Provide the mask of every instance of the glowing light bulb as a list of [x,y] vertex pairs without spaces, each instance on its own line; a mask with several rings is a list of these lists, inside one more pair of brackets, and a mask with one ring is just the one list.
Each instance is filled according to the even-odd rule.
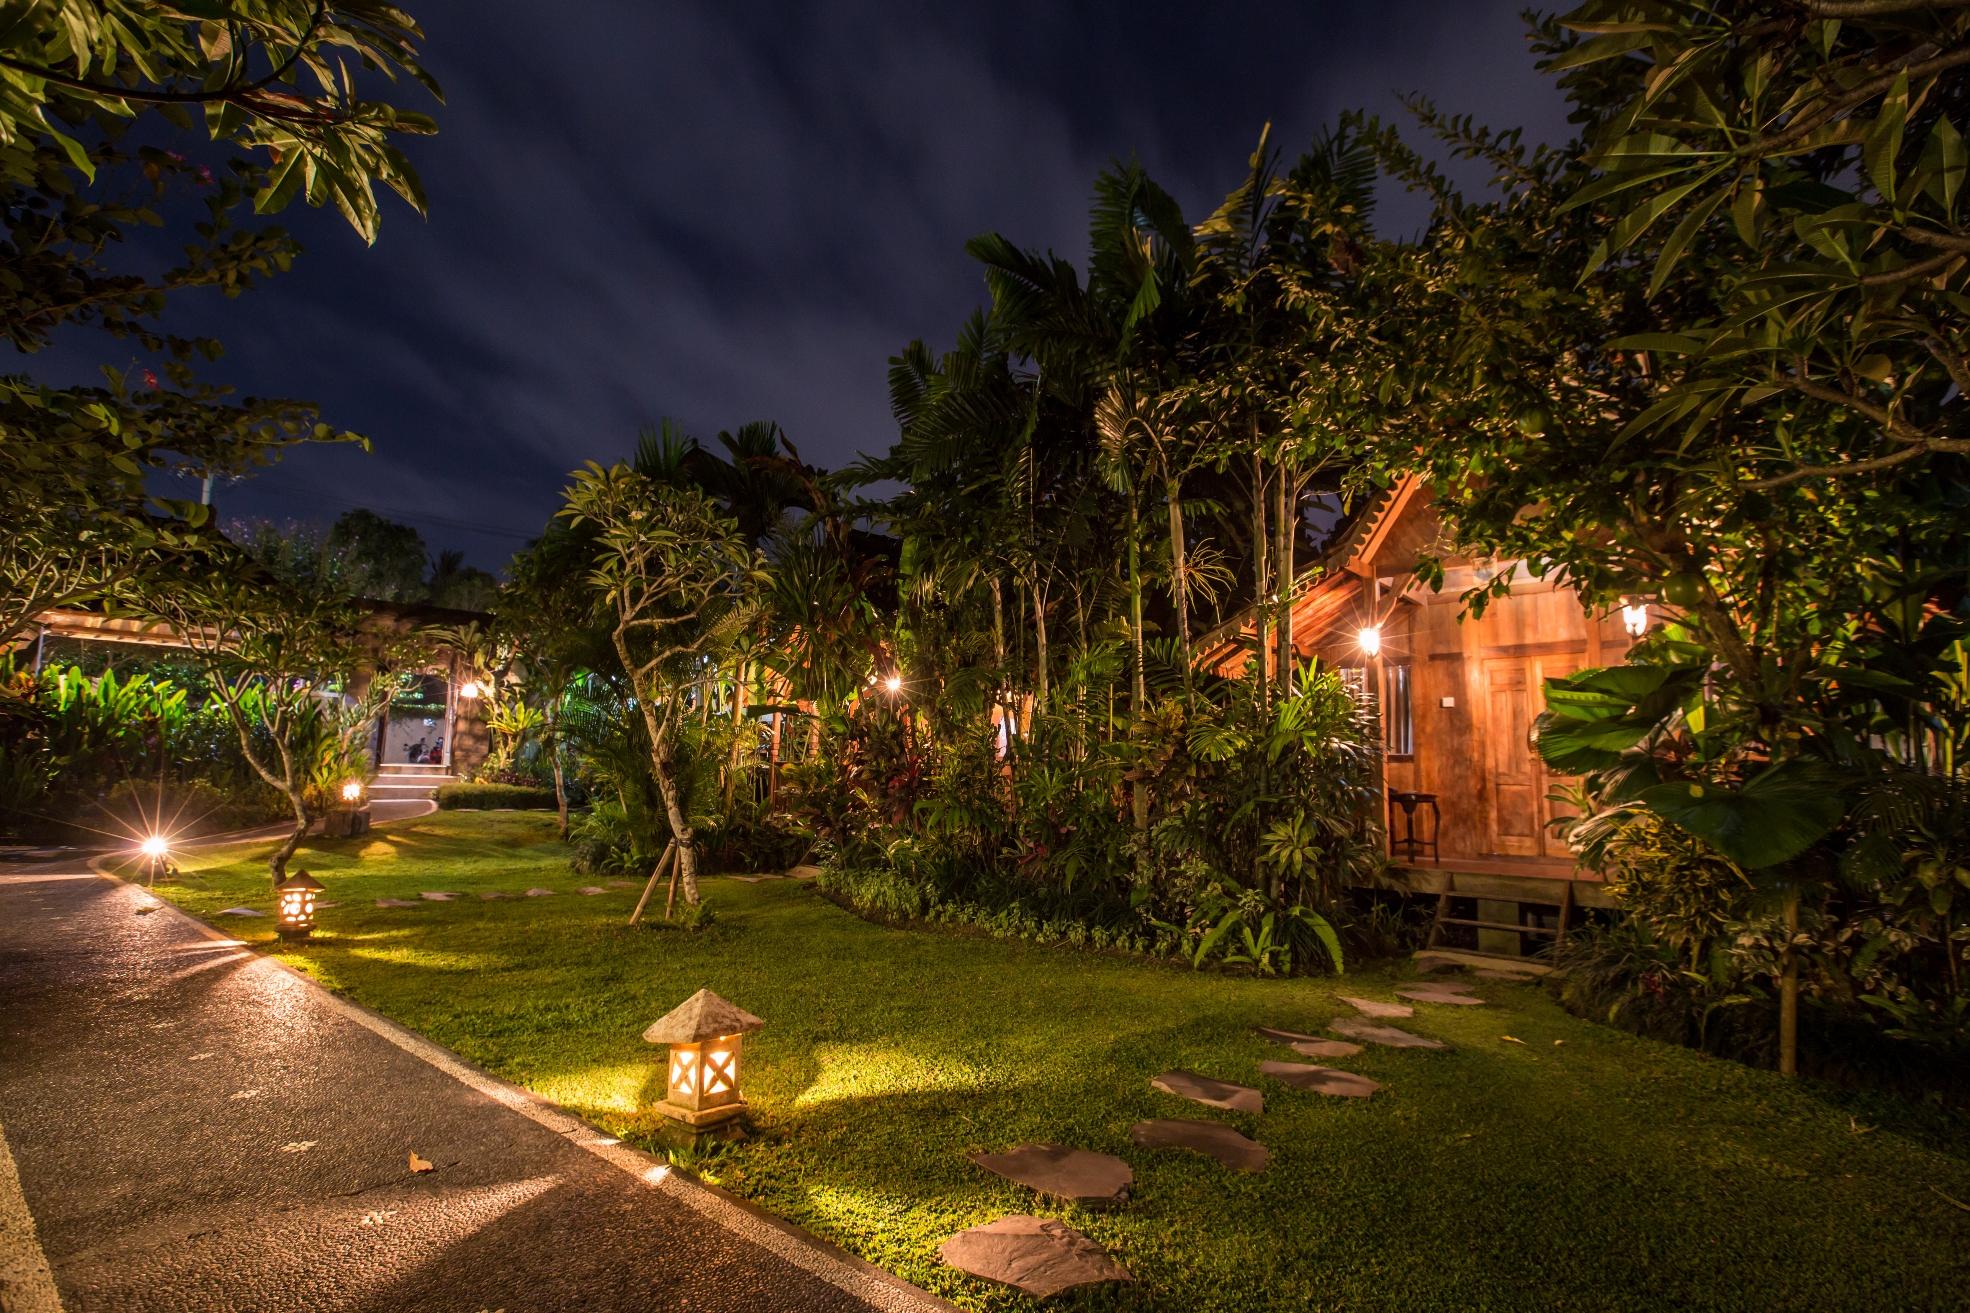
[[1361,627],[1357,637],[1358,646],[1362,652],[1370,656],[1378,655],[1381,649],[1382,636],[1380,626],[1371,626]]
[[898,674],[890,674],[884,681],[884,685],[887,691],[892,694],[899,692],[902,686],[902,680]]
[[468,680],[461,685],[458,692],[461,699],[472,700],[479,698],[481,691],[478,681]]
[[1646,635],[1649,625],[1649,609],[1646,602],[1631,602],[1623,605],[1621,609],[1622,622],[1625,631],[1630,637],[1640,638]]
[[344,783],[341,789],[341,798],[347,802],[356,802],[361,799],[363,791],[363,785],[361,781],[351,779]]
[[143,856],[152,860],[162,859],[168,852],[168,841],[164,836],[154,834],[145,838],[140,845],[140,850]]

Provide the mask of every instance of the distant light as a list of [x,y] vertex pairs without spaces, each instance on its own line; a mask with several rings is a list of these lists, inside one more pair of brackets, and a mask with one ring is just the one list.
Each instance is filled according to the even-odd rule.
[[476,700],[481,694],[480,686],[477,681],[467,680],[459,688],[458,692],[461,699],[470,700]]
[[143,856],[153,861],[161,860],[168,854],[169,848],[168,840],[163,836],[154,834],[145,838],[140,845],[140,850]]
[[359,780],[352,779],[345,782],[341,789],[341,796],[344,801],[352,803],[360,801],[363,794],[363,783]]
[[1621,609],[1622,622],[1625,632],[1631,637],[1639,639],[1647,634],[1649,626],[1649,609],[1646,602],[1638,601],[1624,604]]
[[884,686],[887,691],[892,694],[898,693],[901,689],[903,682],[900,675],[891,673],[884,681]]
[[1371,625],[1360,629],[1357,636],[1357,643],[1362,652],[1370,656],[1378,655],[1381,649],[1382,636],[1380,627]]

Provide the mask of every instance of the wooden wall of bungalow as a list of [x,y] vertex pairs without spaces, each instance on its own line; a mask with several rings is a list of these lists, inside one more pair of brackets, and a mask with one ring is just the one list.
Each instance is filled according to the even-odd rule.
[[[1520,575],[1509,596],[1493,599],[1480,618],[1461,618],[1462,594],[1509,563],[1472,560],[1446,551],[1446,535],[1427,488],[1413,479],[1397,486],[1363,514],[1317,564],[1301,573],[1293,609],[1294,645],[1299,657],[1337,666],[1380,710],[1386,754],[1383,811],[1398,837],[1405,827],[1399,808],[1391,818],[1387,790],[1433,795],[1441,819],[1434,854],[1395,854],[1404,865],[1494,875],[1584,878],[1550,823],[1565,811],[1548,796],[1566,781],[1545,766],[1532,746],[1533,721],[1543,708],[1542,681],[1589,666],[1619,663],[1630,644],[1618,614],[1589,613],[1572,590]],[[1251,657],[1249,617],[1238,633],[1219,634],[1205,657],[1213,668],[1239,673]],[[1415,581],[1414,567],[1424,555],[1438,555],[1446,566],[1442,589],[1433,592]],[[1379,629],[1379,651],[1364,651],[1362,630]],[[1415,815],[1418,831],[1430,831],[1428,807]]]

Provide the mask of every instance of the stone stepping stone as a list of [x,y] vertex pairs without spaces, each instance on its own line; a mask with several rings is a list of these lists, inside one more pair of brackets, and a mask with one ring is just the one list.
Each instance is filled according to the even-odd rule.
[[255,909],[244,907],[233,907],[220,910],[217,915],[224,916],[247,917],[261,917],[267,914]]
[[1382,1088],[1379,1083],[1356,1073],[1316,1065],[1271,1061],[1260,1063],[1261,1073],[1297,1088],[1337,1097],[1368,1098]]
[[592,896],[605,895],[609,892],[606,888],[599,886],[585,886],[577,889],[576,893],[587,896]]
[[1399,996],[1428,1004],[1467,1006],[1483,1005],[1485,1000],[1449,986],[1424,986],[1399,989],[1395,991]]
[[521,895],[506,891],[487,891],[480,893],[479,898],[484,901],[515,899]]
[[1191,1100],[1210,1107],[1257,1115],[1263,1112],[1263,1096],[1258,1090],[1181,1070],[1172,1070],[1151,1078],[1152,1087],[1162,1092]]
[[615,879],[604,882],[611,888],[621,889],[636,888],[640,886],[641,882],[623,879]]
[[555,891],[544,888],[529,888],[524,895],[526,897],[534,897],[553,896]]
[[1482,968],[1471,973],[1477,978],[1522,983],[1532,983],[1538,980],[1538,975],[1534,972],[1505,969]]
[[1343,1058],[1357,1055],[1363,1051],[1361,1045],[1340,1040],[1322,1039],[1294,1041],[1290,1046],[1294,1051],[1304,1056],[1327,1058]]
[[1328,1028],[1333,1032],[1351,1039],[1396,1048],[1412,1048],[1438,1050],[1446,1050],[1450,1047],[1442,1041],[1418,1035],[1390,1026],[1377,1025],[1365,1019],[1356,1017],[1345,1017],[1334,1020]]
[[816,879],[820,876],[822,868],[817,865],[809,864],[801,864],[790,868],[786,874],[790,878],[797,880],[811,880]]
[[1352,996],[1339,996],[1339,1000],[1349,1005],[1361,1014],[1368,1017],[1385,1019],[1413,1017],[1415,1008],[1405,1004],[1392,1003]]
[[970,1160],[979,1167],[1046,1195],[1092,1207],[1114,1206],[1125,1199],[1133,1179],[1132,1168],[1123,1160],[1114,1156],[1051,1143],[1026,1143],[1003,1153],[975,1153]]
[[375,906],[383,908],[408,908],[422,906],[421,901],[381,898],[374,901]]
[[1136,1123],[1131,1130],[1131,1139],[1139,1146],[1151,1148],[1180,1148],[1203,1154],[1234,1170],[1255,1173],[1265,1170],[1271,1156],[1269,1149],[1230,1126],[1216,1122],[1193,1119],[1155,1119]]
[[1130,1273],[1110,1258],[1102,1246],[1063,1222],[1026,1215],[1012,1215],[956,1234],[939,1246],[939,1256],[948,1266],[1043,1299],[1080,1285],[1134,1281]]
[[454,891],[424,891],[419,894],[421,900],[439,902],[456,900],[464,897],[461,893]]

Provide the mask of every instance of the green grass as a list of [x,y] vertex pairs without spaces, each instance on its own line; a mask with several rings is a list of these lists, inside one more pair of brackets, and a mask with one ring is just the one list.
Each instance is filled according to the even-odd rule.
[[[624,926],[635,890],[585,898],[543,816],[451,813],[304,850],[298,860],[329,885],[317,939],[279,954],[326,984],[645,1147],[657,1146],[658,1072],[640,1030],[699,987],[708,986],[767,1020],[748,1044],[744,1083],[764,1135],[700,1164],[720,1184],[969,1309],[1026,1309],[1029,1301],[939,1266],[934,1250],[951,1233],[1014,1211],[1063,1217],[1109,1247],[1139,1283],[1067,1294],[1050,1307],[1183,1310],[1923,1309],[1957,1307],[1970,1285],[1970,1216],[1942,1196],[1970,1202],[1970,1148],[1900,1105],[1794,1082],[1572,1019],[1533,987],[1479,981],[1493,1007],[1419,1009],[1413,1027],[1453,1043],[1451,1053],[1372,1050],[1341,1063],[1386,1085],[1372,1101],[1329,1099],[1258,1079],[1256,1063],[1293,1054],[1250,1033],[1257,1022],[1314,1030],[1341,1012],[1337,991],[1384,996],[1398,978],[1384,970],[1336,980],[1254,981],[1015,943],[876,928],[797,883],[706,882],[718,921],[704,933]],[[1275,1151],[1269,1172],[1245,1177],[1190,1154],[1135,1149],[1128,1128],[1141,1117],[1213,1115],[1149,1089],[1148,1077],[1176,1066],[1262,1086],[1268,1106],[1260,1118],[1224,1115]],[[1133,1199],[1113,1213],[1053,1206],[968,1164],[966,1154],[1032,1140],[1059,1140],[1127,1157],[1137,1172]],[[159,891],[198,915],[240,903],[270,906],[260,849],[193,856],[186,883]],[[554,887],[555,897],[376,909],[375,897]],[[224,930],[266,944],[271,922],[219,918]]]

